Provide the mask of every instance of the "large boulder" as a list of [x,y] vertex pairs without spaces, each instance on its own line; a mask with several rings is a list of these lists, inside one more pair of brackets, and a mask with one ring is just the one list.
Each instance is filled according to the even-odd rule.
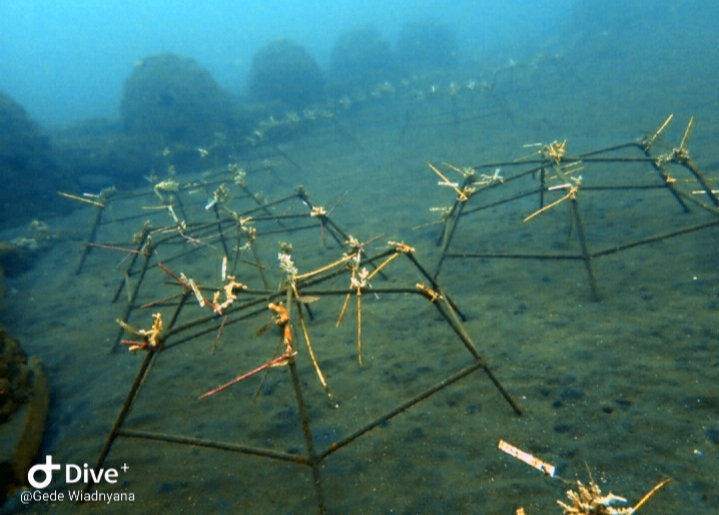
[[56,159],[75,183],[74,191],[98,193],[102,190],[114,186],[122,190],[148,184],[143,177],[165,172],[170,163],[167,156],[163,155],[163,150],[173,142],[158,140],[158,134],[148,138],[124,132],[122,121],[100,118],[79,121],[69,126],[51,129],[50,135]]
[[397,64],[395,56],[389,42],[384,38],[376,28],[370,26],[345,32],[338,39],[333,48],[330,63],[331,81],[334,88],[340,91],[356,88],[370,88],[380,83],[393,79],[397,73]]
[[251,102],[288,110],[305,108],[324,99],[324,79],[321,71],[314,57],[300,44],[290,39],[281,39],[269,43],[259,50],[253,58],[248,81],[248,97]]
[[209,145],[214,142],[218,133],[228,135],[237,131],[247,133],[250,127],[237,101],[219,86],[208,71],[191,58],[182,57],[172,53],[165,53],[146,58],[136,64],[130,76],[126,79],[120,109],[124,130],[129,136],[151,141],[161,149],[163,145]]
[[0,227],[20,225],[33,218],[48,214],[67,210],[66,203],[59,201],[55,191],[68,187],[71,183],[64,175],[53,159],[48,138],[43,133],[40,128],[28,115],[22,106],[8,96],[0,92],[0,175],[2,182],[0,189]]
[[39,450],[42,441],[49,403],[49,397],[44,373],[40,361],[35,358],[28,359],[17,342],[8,336],[0,326],[0,506],[3,505],[7,496],[24,484],[29,469]]

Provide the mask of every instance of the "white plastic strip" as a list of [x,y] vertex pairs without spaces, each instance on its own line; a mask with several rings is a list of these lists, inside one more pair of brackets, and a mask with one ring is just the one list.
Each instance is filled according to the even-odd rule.
[[554,478],[555,471],[555,467],[521,450],[500,439],[498,446],[500,450],[520,460],[546,474]]

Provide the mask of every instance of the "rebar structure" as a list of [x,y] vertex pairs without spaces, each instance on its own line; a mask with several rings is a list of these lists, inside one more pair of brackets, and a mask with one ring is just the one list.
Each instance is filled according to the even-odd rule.
[[[171,162],[165,178],[145,177],[151,184],[133,192],[103,191],[96,195],[59,194],[94,206],[75,274],[103,274],[93,285],[101,288],[111,276],[110,315],[102,314],[111,334],[107,345],[97,347],[123,382],[103,393],[103,402],[113,397],[112,411],[96,418],[92,477],[124,460],[142,474],[103,488],[130,490],[140,482],[150,496],[150,503],[184,503],[210,483],[221,508],[239,511],[338,513],[345,494],[354,509],[376,493],[352,475],[377,473],[383,502],[406,493],[386,477],[389,472],[427,481],[391,507],[422,508],[425,487],[436,511],[472,510],[496,464],[471,454],[482,453],[491,422],[505,439],[523,434],[505,425],[495,389],[518,417],[524,413],[511,391],[524,401],[539,392],[555,412],[543,418],[540,430],[561,435],[575,427],[554,418],[576,416],[555,411],[589,390],[561,367],[577,357],[569,345],[554,344],[553,337],[567,335],[582,345],[587,314],[563,303],[545,303],[548,282],[583,288],[585,274],[592,301],[606,300],[609,282],[624,280],[624,270],[605,275],[598,258],[631,271],[646,263],[623,252],[648,247],[719,226],[717,190],[687,150],[695,119],[691,118],[677,147],[662,142],[673,115],[651,134],[633,141],[574,153],[573,138],[533,144],[516,159],[496,159],[471,166],[431,160],[421,177],[438,175],[440,190],[454,194],[450,205],[430,208],[442,218],[413,228],[440,225],[442,230],[406,236],[354,238],[364,221],[386,231],[382,195],[389,197],[398,231],[433,192],[402,166],[417,155],[416,148],[444,131],[454,156],[469,154],[480,131],[458,131],[494,115],[518,125],[496,77],[518,74],[514,65],[494,71],[494,84],[472,81],[435,85],[436,77],[379,85],[370,92],[329,100],[327,105],[265,117],[244,140],[221,141],[216,148],[182,148],[186,154],[201,152],[203,168],[214,158],[214,167],[190,176],[177,176]],[[276,171],[279,162],[305,181],[348,190],[331,193],[335,203],[322,204],[301,185],[294,189]],[[345,225],[333,211],[344,201],[352,203],[358,220]],[[613,414],[631,403],[619,393],[601,406],[603,415]],[[576,330],[545,332],[557,309],[567,327],[579,320]],[[253,180],[257,174],[272,174],[272,197],[267,199]],[[247,167],[218,165],[224,155],[242,155]],[[506,267],[482,267],[486,262],[519,263],[523,276]],[[538,305],[531,323],[503,316],[519,314]],[[539,297],[522,298],[528,277],[541,292]],[[432,473],[463,482],[456,492],[434,477]],[[521,444],[539,455],[546,443],[526,439]],[[392,159],[384,161],[371,144],[388,145]],[[394,468],[376,463],[387,455],[404,464]],[[533,263],[551,263],[551,272],[542,277]],[[437,144],[424,154],[441,156],[450,152]],[[118,257],[115,271],[97,255]],[[579,283],[565,279],[575,272],[571,262],[578,263]],[[488,418],[482,403],[492,404],[495,420]],[[528,401],[523,426],[533,417]],[[491,284],[501,282],[503,291],[496,296]],[[491,368],[483,356],[496,363],[513,366]],[[531,359],[532,374],[518,364]],[[464,413],[456,404],[472,398]],[[490,381],[472,381],[481,371]],[[85,483],[85,493],[100,485]],[[506,389],[498,375],[513,383]]]
[[[544,145],[528,158],[490,163],[464,168],[446,164],[446,166],[462,175],[463,183],[453,182],[433,164],[428,164],[443,180],[440,185],[453,187],[457,195],[451,207],[444,210],[442,230],[437,240],[440,252],[433,274],[434,279],[440,275],[444,262],[448,259],[496,259],[582,261],[585,267],[592,299],[597,301],[601,299],[593,263],[598,258],[641,246],[662,241],[719,225],[717,208],[719,201],[708,179],[690,157],[686,145],[694,125],[694,118],[690,120],[679,146],[664,154],[655,157],[652,153],[653,146],[672,120],[671,115],[653,135],[635,141],[586,152],[573,156],[566,153],[567,140]],[[606,248],[594,249],[586,229],[585,217],[580,210],[580,199],[591,193],[631,193],[667,190],[682,213],[692,213],[692,206],[709,215],[707,219],[658,234],[645,235],[629,241],[611,242]],[[480,242],[471,243],[472,250],[453,251],[452,246],[461,218],[502,207],[509,209],[501,214],[528,223],[562,203],[569,205],[569,211],[564,248],[559,252],[495,251],[480,251],[487,245]],[[606,177],[608,168],[619,166],[632,167],[634,177],[627,175],[624,170],[611,182],[603,184],[592,182],[599,177]],[[538,197],[537,211],[522,215],[516,213],[527,206],[515,207],[519,202]],[[653,170],[657,180],[647,182],[641,172],[636,171],[638,166]],[[578,251],[569,250],[569,242],[574,231],[579,244]],[[688,177],[679,178],[672,175],[677,167],[689,172]],[[509,168],[526,168],[515,173],[500,176],[500,170]],[[622,150],[633,150],[641,152],[641,156],[620,154]],[[548,198],[558,192],[563,195],[549,203]],[[527,185],[527,180],[537,179],[539,186]],[[493,175],[479,174],[484,170],[493,170]]]
[[[312,203],[303,187],[276,201],[257,202],[244,183],[234,181],[242,194],[233,196],[223,170],[214,182],[180,184],[173,182],[141,194],[118,194],[103,199],[77,272],[87,263],[89,249],[124,252],[129,256],[111,301],[119,302],[125,290],[128,299],[118,318],[119,329],[110,349],[130,348],[133,353],[145,353],[95,464],[96,471],[102,468],[118,439],[146,441],[239,453],[310,467],[319,514],[327,510],[320,464],[363,436],[481,369],[517,415],[522,411],[483,358],[461,321],[463,313],[417,258],[409,244],[389,242],[386,249],[367,257],[372,240],[362,243],[341,229],[327,210]],[[364,374],[362,342],[371,348],[377,337],[374,318],[381,315],[373,306],[375,297],[417,306],[432,306],[446,329],[433,329],[441,340],[459,338],[462,346],[450,345],[448,363],[433,374],[431,385],[426,381],[405,392],[394,406],[385,406],[358,427],[347,425],[345,432],[326,445],[319,445],[312,431],[318,407],[308,406],[306,388],[315,374],[326,399],[321,409],[341,413],[348,399],[334,395],[332,381],[323,375],[323,346],[309,340],[313,327],[327,319],[327,309],[317,314],[313,305],[319,299],[344,299],[337,326],[356,303],[357,374]],[[224,389],[246,389],[246,378],[263,376],[255,397],[261,393],[271,369],[283,366],[289,373],[296,423],[303,437],[303,448],[290,451],[232,438],[174,432],[169,428],[147,427],[131,417],[146,402],[153,412],[152,389],[158,387],[155,376],[172,362],[172,368],[192,370],[184,382],[209,386],[218,371],[200,380],[204,367],[182,363],[183,350],[190,348],[195,360],[214,356],[214,364],[243,363],[250,370],[214,389],[176,400],[188,406],[196,404],[211,412],[219,401],[227,411]],[[346,248],[333,262],[323,264],[321,258],[301,256],[288,243],[279,243],[280,278],[276,284],[277,268],[263,262],[256,243],[271,236],[284,238],[309,229],[320,230],[326,251]],[[96,241],[105,227],[146,218],[153,221],[144,223],[131,244]],[[137,216],[102,219],[101,215],[113,211],[107,206],[124,202],[150,202],[159,199],[160,206],[148,206]],[[259,336],[274,325],[282,334],[274,352],[262,358],[265,336]],[[214,191],[210,200],[203,205],[189,195],[191,190]],[[295,267],[297,261],[315,263],[313,271],[300,274]],[[423,341],[416,342],[421,347],[448,346],[444,341]],[[171,217],[169,226],[157,221],[158,213]],[[149,323],[148,310],[154,313],[151,328],[139,329]],[[168,388],[167,377],[163,375],[162,388]],[[330,249],[324,240],[329,236],[333,242]],[[291,211],[301,205],[303,213]],[[175,410],[193,409],[177,405]],[[470,355],[455,350],[463,347]],[[241,422],[251,426],[251,418]]]

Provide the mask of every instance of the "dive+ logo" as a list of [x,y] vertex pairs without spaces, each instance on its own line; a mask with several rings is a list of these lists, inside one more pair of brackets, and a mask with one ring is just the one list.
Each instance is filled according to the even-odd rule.
[[[65,481],[69,484],[82,482],[86,484],[90,483],[97,484],[104,480],[104,482],[113,484],[117,482],[118,475],[118,471],[113,468],[95,470],[89,469],[86,462],[83,467],[73,464],[65,464]],[[27,478],[30,485],[37,490],[41,490],[47,487],[51,482],[53,478],[53,471],[58,471],[62,469],[62,465],[53,463],[52,459],[52,455],[47,455],[45,464],[38,464],[31,467],[28,472]],[[125,463],[121,468],[125,472],[130,468]],[[41,473],[42,479],[38,481],[38,473]]]

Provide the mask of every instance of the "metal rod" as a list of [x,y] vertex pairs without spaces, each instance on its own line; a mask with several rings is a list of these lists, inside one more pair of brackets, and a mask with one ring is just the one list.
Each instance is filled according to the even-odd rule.
[[719,220],[714,220],[712,221],[695,226],[686,228],[656,236],[632,242],[594,253],[592,257],[598,257],[612,254],[635,247],[665,240],[674,237],[705,229],[719,225]]
[[715,207],[719,207],[719,201],[713,191],[703,174],[690,158],[680,159],[680,164],[689,170],[694,176],[700,184],[711,201]]
[[[129,297],[128,302],[120,319],[124,321],[127,321],[131,312],[132,311],[144,278],[148,268],[153,253],[151,248],[148,248],[144,254],[144,260],[141,268],[139,272],[139,276],[135,285]],[[111,353],[116,351],[119,345],[124,329],[120,326],[117,336],[110,349]]]
[[[481,356],[476,346],[471,339],[447,301],[444,297],[442,300],[432,303],[447,321],[455,332],[478,363],[481,364],[485,372],[498,390],[513,409],[517,415],[522,415],[522,411],[502,385]],[[445,302],[449,309],[445,309],[444,304]]]
[[462,321],[466,321],[466,317],[449,295],[445,292],[440,287],[435,278],[432,277],[428,271],[417,259],[412,252],[406,254],[406,255],[418,270],[432,285],[433,289],[440,292],[450,305],[453,310],[458,314]]
[[640,141],[634,144],[645,153],[644,154],[651,159],[652,166],[659,174],[664,186],[669,190],[682,208],[683,212],[687,213],[690,212],[689,206],[684,202],[674,184],[674,183],[669,174],[665,169],[663,164],[658,160],[652,157],[650,151],[650,146],[642,145]]
[[140,252],[143,248],[146,242],[149,232],[143,228],[141,235],[140,240],[137,246],[138,253],[133,254],[130,258],[130,262],[129,263],[125,273],[119,283],[115,293],[110,303],[116,303],[126,283],[128,277],[133,274],[132,270],[138,258],[141,254]]
[[119,428],[116,432],[116,436],[121,436],[130,438],[145,439],[164,442],[235,452],[263,457],[300,464],[311,465],[307,457],[300,455],[278,451],[272,449],[260,448],[228,442],[224,442],[180,435],[175,435],[130,429]]
[[499,200],[495,202],[488,204],[482,205],[471,209],[467,209],[463,210],[463,216],[469,215],[469,214],[487,209],[501,205],[533,195],[537,193],[542,194],[541,188],[537,188],[530,191],[524,192],[508,198]]
[[433,276],[434,280],[438,277],[448,249],[451,243],[459,218],[466,203],[456,200],[443,228],[440,256],[436,265]]
[[445,257],[452,258],[466,258],[489,259],[497,258],[518,259],[558,260],[581,260],[585,258],[581,255],[566,255],[544,254],[513,253],[509,254],[493,253],[448,253]]
[[585,265],[589,280],[593,300],[600,301],[594,272],[592,262],[592,256],[588,248],[583,223],[578,208],[578,203],[576,198],[570,198],[569,201],[570,209],[577,225],[577,229]]
[[620,144],[607,147],[600,149],[579,154],[578,157],[582,159],[585,159],[592,156],[599,154],[611,152],[625,148],[630,148],[636,146],[636,142],[627,142],[629,143]]
[[[103,448],[97,461],[94,470],[96,472],[103,467],[104,462],[118,434],[118,430],[124,422],[135,398],[136,394],[142,383],[151,361],[159,354],[155,352],[147,352],[142,362],[131,387],[108,435],[105,440]],[[86,485],[84,491],[87,492],[94,486],[95,482],[91,479]]]
[[76,270],[75,275],[79,275],[80,274],[85,261],[88,255],[92,248],[91,243],[95,243],[96,236],[98,227],[100,223],[104,210],[104,205],[98,205],[96,211],[96,215],[89,235],[82,253],[80,259],[78,266]]
[[[325,506],[321,473],[320,468],[320,460],[315,452],[314,444],[308,412],[303,399],[301,385],[294,355],[288,359],[288,368],[289,368],[298,408],[308,456],[312,470],[315,489],[318,505],[318,510],[320,515],[324,515],[326,511]],[[291,310],[293,295],[293,290],[288,283],[287,288],[286,304],[287,316],[290,321],[286,322],[291,324]]]
[[[132,385],[105,441],[103,448],[93,471],[97,472],[102,467],[107,456],[108,455],[121,427],[125,420],[145,380],[151,369],[151,365],[160,354],[160,350],[154,352],[148,351],[141,363]],[[177,307],[168,325],[170,329],[173,327],[184,305],[184,300]],[[84,491],[88,492],[95,483],[91,480],[86,486]],[[159,348],[162,349],[162,341]]]
[[224,253],[224,256],[229,256],[229,250],[226,241],[222,226],[219,210],[217,203],[213,205],[214,214],[217,222],[217,226],[219,233],[219,237],[222,244],[223,249]]
[[268,280],[266,276],[265,269],[261,262],[256,246],[254,241],[250,246],[253,256],[255,261],[254,262],[255,266],[259,269],[259,271],[263,285],[266,289],[270,288]]
[[[269,209],[272,205],[292,199],[296,195],[289,196],[279,200],[278,202],[268,203],[262,203],[258,197],[255,194],[251,193],[247,186],[240,186],[259,207],[254,210],[262,210],[266,212],[270,216],[274,216],[274,213]],[[282,223],[278,220],[278,224],[282,225]]]
[[475,362],[437,384],[405,402],[342,439],[332,444],[318,455],[320,461],[349,444],[353,441],[405,411],[417,404],[425,400],[434,394],[451,385],[475,371],[484,367],[484,363]]

